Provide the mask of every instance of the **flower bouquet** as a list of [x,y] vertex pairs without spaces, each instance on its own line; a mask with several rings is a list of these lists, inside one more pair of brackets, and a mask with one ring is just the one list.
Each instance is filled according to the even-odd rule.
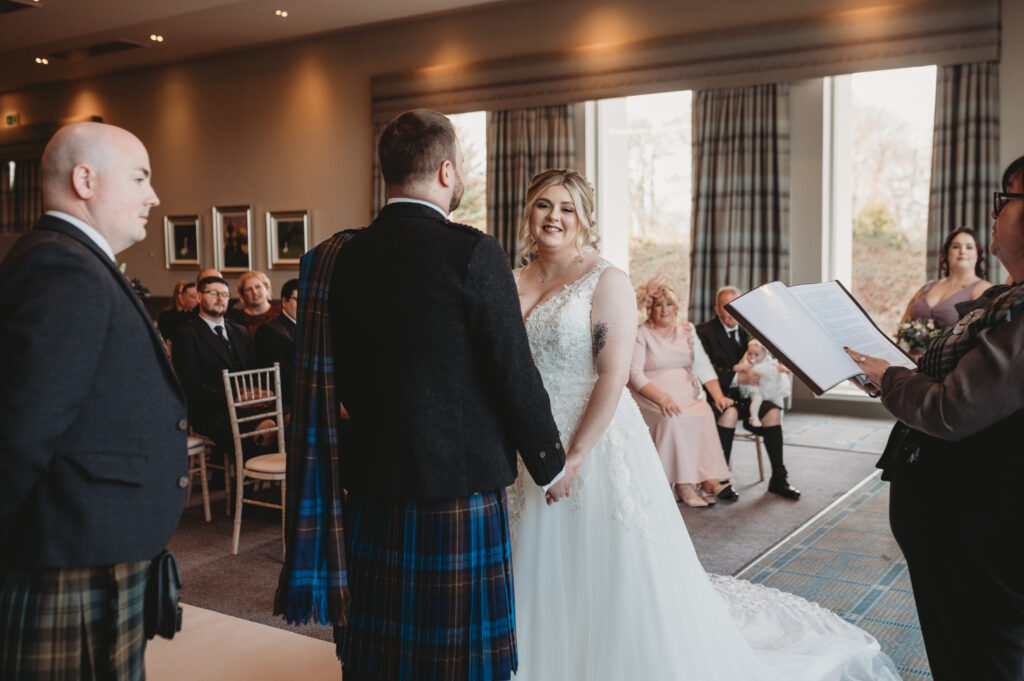
[[896,338],[898,346],[905,351],[912,354],[922,354],[931,342],[945,331],[945,327],[932,319],[912,319],[900,324],[897,330]]
[[[132,277],[129,282],[133,289],[140,299],[144,301],[149,299],[151,295],[150,291],[147,286],[144,285],[138,277]],[[125,274],[126,267],[126,263],[121,263],[119,269],[122,274]]]

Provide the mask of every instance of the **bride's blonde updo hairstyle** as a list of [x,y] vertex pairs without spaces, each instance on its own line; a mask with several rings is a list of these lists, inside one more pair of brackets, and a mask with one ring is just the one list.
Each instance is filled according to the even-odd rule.
[[536,203],[545,190],[552,186],[564,186],[574,201],[579,223],[576,247],[577,252],[580,257],[587,253],[598,252],[600,243],[600,237],[597,232],[594,218],[595,202],[593,185],[583,176],[574,170],[562,169],[551,169],[542,172],[533,177],[528,189],[523,213],[518,232],[518,240],[523,246],[519,256],[529,262],[537,253],[537,245],[530,232],[530,217]]

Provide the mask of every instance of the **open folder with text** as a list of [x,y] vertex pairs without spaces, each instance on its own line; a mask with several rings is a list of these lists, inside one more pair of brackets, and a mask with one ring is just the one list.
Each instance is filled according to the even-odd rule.
[[838,281],[799,285],[788,287],[777,281],[756,288],[732,301],[725,309],[816,394],[820,395],[846,379],[863,377],[863,372],[844,350],[844,346],[861,353],[881,358],[894,365],[916,368],[914,361],[880,330],[844,286]]

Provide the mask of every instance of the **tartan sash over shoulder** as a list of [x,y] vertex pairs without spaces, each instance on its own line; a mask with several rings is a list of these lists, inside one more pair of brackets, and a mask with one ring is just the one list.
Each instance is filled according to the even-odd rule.
[[339,478],[340,448],[337,429],[339,416],[334,384],[333,350],[328,319],[328,296],[333,269],[340,249],[356,230],[347,230],[334,235],[302,258],[299,289],[293,405],[287,462],[288,494],[286,520],[287,553],[275,596],[274,613],[282,615],[291,624],[306,624],[311,618],[319,624],[341,626],[347,624],[349,596],[345,559],[342,486]]

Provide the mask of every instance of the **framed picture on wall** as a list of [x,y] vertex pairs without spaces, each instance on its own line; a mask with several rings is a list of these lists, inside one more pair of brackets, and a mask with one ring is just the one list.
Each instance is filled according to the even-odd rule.
[[166,265],[167,269],[198,269],[200,265],[200,220],[198,215],[180,215],[178,216],[165,216],[164,222]]
[[266,220],[268,244],[268,262],[270,269],[298,269],[301,258],[309,248],[309,211],[281,211],[279,212],[267,212]]
[[252,211],[250,206],[222,206],[224,207],[213,207],[214,267],[224,273],[238,273],[252,270]]

